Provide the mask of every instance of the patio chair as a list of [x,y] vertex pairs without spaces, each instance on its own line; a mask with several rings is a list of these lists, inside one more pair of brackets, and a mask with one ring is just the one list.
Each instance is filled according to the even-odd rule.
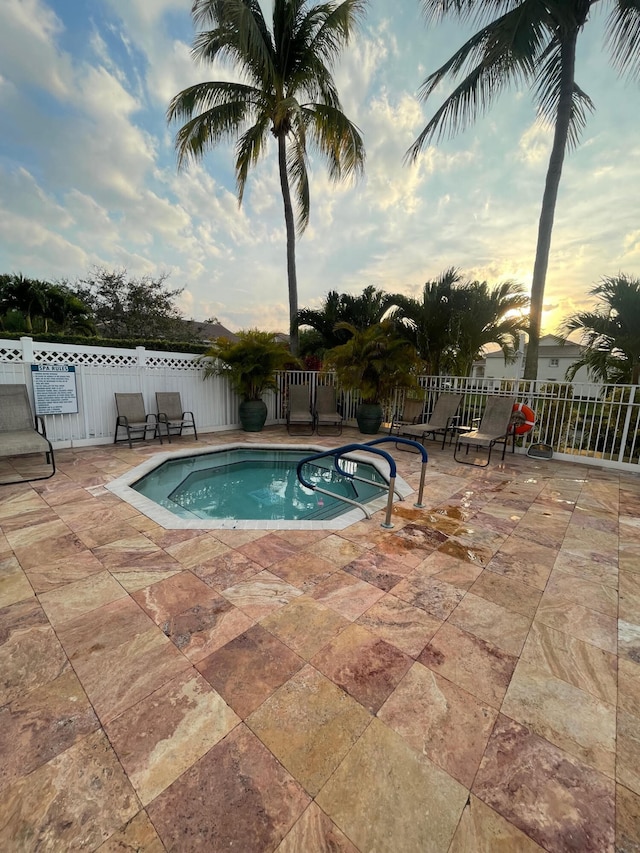
[[[479,467],[488,467],[492,450],[495,444],[503,443],[502,459],[504,460],[509,437],[512,436],[512,452],[515,452],[515,426],[512,422],[513,408],[517,398],[511,397],[490,396],[477,428],[459,435],[457,439],[453,458],[458,462]],[[466,447],[465,458],[471,446],[478,448],[486,448],[489,452],[485,463],[470,462],[463,458],[458,458],[458,452],[464,444]]]
[[425,402],[424,398],[419,400],[411,399],[405,399],[401,413],[394,414],[390,427],[389,434],[397,434],[400,427],[408,425],[413,425],[422,421]]
[[[287,432],[292,435],[292,428],[296,428],[295,434],[306,435],[310,435],[314,433],[315,421],[314,416],[311,411],[310,398],[310,386],[307,384],[289,386],[289,402],[287,414]],[[306,432],[306,428],[310,429]]]
[[[142,393],[115,393],[115,399],[117,414],[114,443],[127,440],[131,449],[133,440],[146,440],[148,431],[152,431],[152,438],[157,437],[162,445],[162,437],[158,420],[155,414],[145,412],[143,397]],[[118,438],[118,431],[122,427],[126,432],[126,438]]]
[[46,436],[46,428],[43,420],[39,415],[33,416],[26,384],[1,384],[0,389],[0,457],[11,457],[31,454],[44,453],[47,464],[51,466],[51,472],[44,476],[24,477],[18,480],[6,481],[1,484],[6,485],[22,482],[48,479],[56,473],[54,453],[51,443]]
[[[316,395],[314,411],[315,424],[318,435],[340,435],[342,432],[343,416],[337,411],[336,396],[336,392],[334,387],[328,386],[318,386],[316,390]],[[321,427],[330,427],[329,432],[321,432]]]
[[424,440],[429,435],[434,441],[438,435],[442,435],[442,446],[443,450],[448,436],[453,437],[459,424],[459,420],[456,414],[464,395],[460,393],[441,393],[437,399],[432,412],[428,420],[411,424],[404,422],[392,425],[389,433],[415,439],[424,444]]
[[182,435],[184,429],[193,429],[195,439],[198,440],[197,431],[193,412],[183,410],[180,392],[156,392],[156,402],[158,413],[157,418],[160,425],[164,424],[169,443],[171,443],[171,436],[172,430],[174,435]]

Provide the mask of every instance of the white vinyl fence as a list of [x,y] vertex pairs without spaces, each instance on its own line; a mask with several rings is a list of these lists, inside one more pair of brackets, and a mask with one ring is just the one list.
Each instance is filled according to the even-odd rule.
[[[218,377],[203,379],[204,369],[193,354],[154,351],[43,343],[24,337],[18,341],[0,339],[0,384],[25,383],[33,400],[31,365],[66,365],[76,367],[79,414],[49,415],[45,417],[48,435],[57,447],[107,443],[113,441],[116,415],[114,392],[142,392],[147,412],[156,412],[155,391],[180,391],[184,409],[193,411],[199,431],[208,432],[238,427],[238,398],[229,388],[225,379]],[[519,451],[524,452],[533,441],[551,445],[556,456],[563,459],[640,472],[640,387],[621,385],[603,387],[541,381],[478,379],[439,376],[420,378],[425,416],[429,414],[440,392],[455,391],[465,394],[460,412],[462,424],[470,424],[480,416],[489,395],[512,394],[532,408],[536,415],[536,426],[519,440]],[[268,411],[267,424],[283,424],[286,419],[289,384],[309,384],[312,399],[318,384],[334,384],[334,376],[314,371],[289,371],[278,374],[278,390],[265,395]],[[338,392],[338,405],[347,423],[354,426],[359,395]],[[385,420],[402,412],[405,393],[399,392],[385,405]]]

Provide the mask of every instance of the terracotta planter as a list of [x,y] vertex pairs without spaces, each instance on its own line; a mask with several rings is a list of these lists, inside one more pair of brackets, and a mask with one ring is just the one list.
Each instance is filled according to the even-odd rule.
[[239,416],[243,431],[254,432],[258,432],[263,429],[267,416],[267,407],[263,400],[241,401],[239,408]]

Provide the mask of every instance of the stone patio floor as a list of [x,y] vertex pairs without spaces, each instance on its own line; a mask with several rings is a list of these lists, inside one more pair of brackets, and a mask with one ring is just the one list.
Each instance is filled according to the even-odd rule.
[[[638,853],[640,849],[640,478],[632,474],[510,455],[483,470],[455,464],[450,451],[431,443],[424,510],[396,503],[393,531],[381,529],[382,513],[339,532],[164,530],[103,487],[160,448],[152,443],[129,450],[125,445],[57,451],[59,473],[49,481],[0,487],[0,851],[81,851],[343,853]],[[197,446],[235,441],[289,441],[283,428],[252,436],[234,432],[205,435]],[[419,468],[416,455],[397,452],[399,473],[416,488]],[[334,446],[359,436],[347,430],[341,439],[312,439]],[[180,450],[193,442],[179,438],[171,447]]]

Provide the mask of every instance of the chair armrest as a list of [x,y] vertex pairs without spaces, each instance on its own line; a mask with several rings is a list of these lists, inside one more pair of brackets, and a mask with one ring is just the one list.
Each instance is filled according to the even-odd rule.
[[117,418],[117,426],[123,426],[128,427],[129,423],[127,416],[122,415],[118,415]]
[[472,426],[473,424],[475,429],[481,422],[482,418],[481,417],[471,418]]
[[184,420],[186,415],[189,415],[192,421],[195,421],[195,419],[192,411],[184,411],[182,414],[182,419]]
[[157,422],[159,420],[158,419],[157,415],[153,413],[150,413],[145,415],[145,422],[148,423],[152,418],[153,422]]
[[160,413],[160,411],[157,415],[157,420],[160,422],[164,423],[168,423],[169,419],[166,413]]
[[461,420],[461,416],[457,415],[455,415],[447,419],[447,420],[446,426],[448,430],[451,427],[457,426]]
[[35,415],[35,428],[42,436],[46,438],[46,427],[45,423],[43,419],[40,415]]

